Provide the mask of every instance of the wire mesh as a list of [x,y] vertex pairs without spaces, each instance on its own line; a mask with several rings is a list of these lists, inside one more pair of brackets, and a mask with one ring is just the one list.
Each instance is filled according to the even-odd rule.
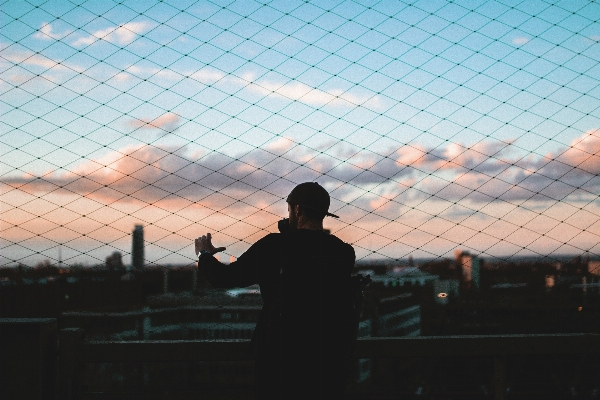
[[277,229],[276,221],[286,215],[285,197],[298,182],[317,181],[329,190],[337,220],[326,219],[326,228],[355,247],[358,260],[382,259],[400,263],[408,257],[436,259],[452,257],[457,247],[493,259],[510,260],[522,256],[600,255],[600,129],[600,4],[594,1],[314,1],[10,1],[1,4],[1,218],[1,265],[34,264],[44,259],[69,265],[102,263],[115,249],[131,257],[131,233],[137,223],[143,225],[146,265],[193,264],[193,238],[211,231],[217,246],[227,246],[221,261],[238,256],[256,240]]

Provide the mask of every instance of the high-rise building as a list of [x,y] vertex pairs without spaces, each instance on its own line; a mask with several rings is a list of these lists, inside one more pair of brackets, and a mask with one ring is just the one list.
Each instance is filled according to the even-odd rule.
[[472,255],[466,251],[461,251],[459,250],[455,252],[456,261],[457,265],[461,267],[463,280],[467,287],[473,286],[474,288],[479,289],[480,287],[480,275],[481,261],[478,256]]
[[593,275],[600,276],[600,261],[588,261],[588,273]]
[[144,242],[143,225],[135,225],[134,229],[132,233],[132,268],[135,269],[142,268],[144,265]]
[[107,257],[106,258],[106,267],[111,270],[123,268],[122,255],[120,252],[116,251],[115,250],[112,254]]

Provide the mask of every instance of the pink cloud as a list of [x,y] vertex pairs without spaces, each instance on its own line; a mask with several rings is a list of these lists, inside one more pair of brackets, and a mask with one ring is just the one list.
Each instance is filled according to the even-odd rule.
[[567,166],[573,168],[592,174],[600,174],[600,130],[596,129],[585,132],[580,138],[575,139],[570,143],[570,147],[560,154],[551,155],[547,158],[555,159],[559,162],[563,163]]
[[[70,172],[61,174],[51,173],[43,177],[28,176],[4,178],[2,183],[29,193],[73,193],[106,203],[129,202],[159,203],[166,207],[178,208],[185,204],[198,204],[213,208],[220,206],[213,193],[220,193],[231,199],[235,207],[245,207],[256,202],[262,205],[274,203],[270,196],[285,197],[295,184],[307,180],[317,181],[332,191],[334,202],[340,207],[349,202],[369,210],[379,209],[392,199],[397,204],[425,201],[488,203],[496,201],[552,201],[565,199],[570,196],[593,195],[599,191],[600,183],[596,176],[600,171],[600,136],[598,130],[591,130],[572,142],[569,147],[543,157],[530,157],[519,160],[512,152],[510,144],[499,142],[483,142],[470,147],[452,143],[444,148],[428,149],[422,146],[405,146],[389,151],[389,158],[367,152],[354,156],[351,161],[342,162],[324,154],[319,154],[284,139],[234,158],[219,153],[199,154],[180,149],[150,146],[125,148],[95,160],[88,160]],[[171,129],[179,124],[179,117],[174,114],[166,114],[151,121],[135,122],[140,129]]]
[[[560,245],[548,238],[571,226],[560,222],[573,213],[572,203],[582,197],[598,198],[600,183],[598,179],[600,146],[598,130],[593,130],[572,141],[570,145],[545,156],[531,156],[521,160],[510,144],[490,141],[471,146],[454,144],[433,149],[422,146],[404,146],[384,152],[388,157],[365,151],[356,153],[343,162],[338,154],[351,154],[345,147],[338,148],[337,158],[316,152],[284,139],[235,157],[183,148],[147,146],[127,147],[81,164],[67,173],[50,173],[44,176],[25,175],[0,180],[4,193],[12,191],[11,196],[52,199],[65,195],[81,199],[68,202],[71,213],[63,217],[62,210],[44,214],[42,218],[17,208],[2,217],[17,225],[22,218],[29,233],[38,230],[51,238],[63,223],[75,239],[83,232],[100,243],[107,240],[104,230],[81,217],[81,213],[108,223],[121,234],[128,231],[133,223],[142,222],[148,226],[148,240],[161,242],[175,231],[171,240],[179,246],[183,237],[192,238],[206,231],[214,232],[219,244],[227,245],[229,254],[238,255],[265,232],[276,230],[276,221],[285,215],[285,198],[295,183],[313,179],[328,188],[332,197],[332,212],[342,216],[340,220],[326,219],[326,226],[343,239],[355,244],[359,257],[378,256],[402,257],[413,252],[425,255],[442,255],[461,245],[486,254],[520,251],[524,245],[529,251],[552,252]],[[580,248],[592,248],[597,237],[588,235],[575,238],[569,243]],[[535,207],[554,210],[547,217]],[[90,216],[82,204],[97,211]],[[595,214],[588,212],[591,226]]]

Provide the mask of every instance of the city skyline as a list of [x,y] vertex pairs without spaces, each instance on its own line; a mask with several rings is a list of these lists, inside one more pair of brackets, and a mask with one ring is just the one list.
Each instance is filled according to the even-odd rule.
[[600,5],[592,2],[487,2],[475,5],[468,2],[330,2],[316,5],[302,2],[240,3],[140,2],[67,4],[49,1],[38,6],[10,0],[3,5],[3,35],[0,44],[2,114],[0,196],[1,265],[55,258],[60,245],[65,262],[97,264],[115,249],[130,259],[132,226],[144,224],[146,260],[158,263],[189,263],[194,259],[192,239],[207,232],[235,258],[262,236],[277,231],[276,221],[286,216],[285,197],[297,182],[317,181],[332,193],[332,210],[341,220],[326,219],[326,227],[356,248],[358,258],[451,257],[456,247],[492,258],[527,255],[600,254],[600,84]]

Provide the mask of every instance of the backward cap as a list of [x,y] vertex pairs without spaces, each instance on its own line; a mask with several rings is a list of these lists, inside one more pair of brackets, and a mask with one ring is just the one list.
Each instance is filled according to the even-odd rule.
[[338,216],[328,212],[330,204],[330,196],[326,189],[325,189],[316,182],[305,182],[298,185],[291,191],[286,200],[290,204],[300,205],[317,211],[329,216],[336,218],[340,218]]

